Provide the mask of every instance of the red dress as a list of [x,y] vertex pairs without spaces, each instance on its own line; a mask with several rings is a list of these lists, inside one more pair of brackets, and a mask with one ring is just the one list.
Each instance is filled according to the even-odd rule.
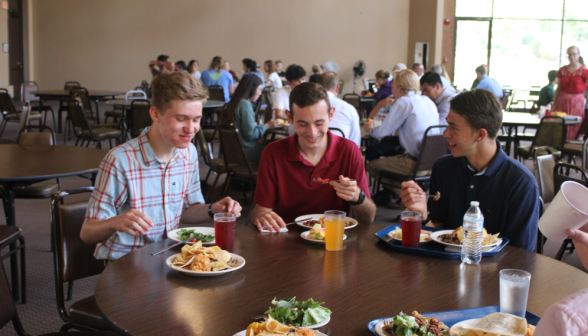
[[[559,79],[559,95],[552,111],[565,112],[569,115],[575,115],[584,118],[585,100],[584,93],[586,90],[586,82],[588,79],[588,70],[583,64],[576,71],[570,72],[566,65],[558,70],[557,75]],[[579,124],[572,126],[568,126],[567,137],[569,139],[575,139],[581,124]]]

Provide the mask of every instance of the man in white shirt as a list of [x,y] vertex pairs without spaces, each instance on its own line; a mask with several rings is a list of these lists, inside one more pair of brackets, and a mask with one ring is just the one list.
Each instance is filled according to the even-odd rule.
[[296,64],[291,64],[286,70],[286,75],[287,85],[278,90],[275,95],[272,108],[274,112],[275,118],[273,119],[279,118],[287,121],[288,119],[285,111],[289,109],[289,97],[292,90],[298,85],[304,82],[306,74],[305,70],[300,66]]
[[335,112],[333,118],[329,124],[329,127],[334,134],[341,135],[338,131],[331,129],[334,128],[338,128],[343,132],[343,136],[357,144],[359,148],[361,145],[361,134],[359,122],[359,116],[355,108],[348,103],[336,97],[339,89],[339,79],[337,74],[333,72],[327,72],[320,75],[318,82],[322,87],[326,89],[330,101],[331,107],[335,107]]
[[444,88],[442,85],[442,77],[435,72],[431,71],[424,74],[420,81],[422,94],[431,99],[437,107],[439,115],[439,125],[448,125],[446,119],[450,109],[450,102],[456,93]]

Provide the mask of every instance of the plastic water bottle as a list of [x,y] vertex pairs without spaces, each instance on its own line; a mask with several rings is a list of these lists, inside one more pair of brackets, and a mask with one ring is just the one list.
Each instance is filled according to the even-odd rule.
[[473,200],[470,207],[464,216],[463,225],[464,237],[461,252],[461,261],[470,264],[478,264],[481,259],[481,255],[483,232],[483,226],[484,218],[479,207],[479,202]]

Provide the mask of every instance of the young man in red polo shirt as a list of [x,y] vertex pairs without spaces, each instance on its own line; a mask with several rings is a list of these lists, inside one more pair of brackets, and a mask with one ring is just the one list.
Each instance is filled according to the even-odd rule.
[[[353,206],[354,216],[360,223],[369,225],[374,221],[376,206],[370,198],[362,155],[356,144],[349,140],[335,135],[329,131],[328,127],[335,111],[331,106],[325,89],[314,83],[303,83],[295,87],[290,94],[288,118],[290,123],[294,125],[296,134],[268,145],[262,154],[259,167],[255,199],[256,205],[251,215],[251,219],[260,230],[278,231],[285,226],[285,222],[290,222],[302,215],[322,213],[327,210],[336,210],[349,211],[349,205]],[[331,181],[328,186],[311,181],[315,178],[340,180],[340,182]]]

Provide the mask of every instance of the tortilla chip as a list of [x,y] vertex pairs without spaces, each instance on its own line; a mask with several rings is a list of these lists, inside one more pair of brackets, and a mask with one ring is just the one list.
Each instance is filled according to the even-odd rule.
[[293,328],[282,324],[279,322],[275,320],[270,316],[269,315],[268,319],[265,324],[265,327],[267,331],[275,333],[281,333],[286,334],[292,330]]
[[481,332],[489,333],[506,336],[524,336],[527,332],[527,324],[526,319],[509,314],[503,313],[492,313],[480,319],[467,322],[461,325],[462,330],[466,330],[475,331],[476,333]]

